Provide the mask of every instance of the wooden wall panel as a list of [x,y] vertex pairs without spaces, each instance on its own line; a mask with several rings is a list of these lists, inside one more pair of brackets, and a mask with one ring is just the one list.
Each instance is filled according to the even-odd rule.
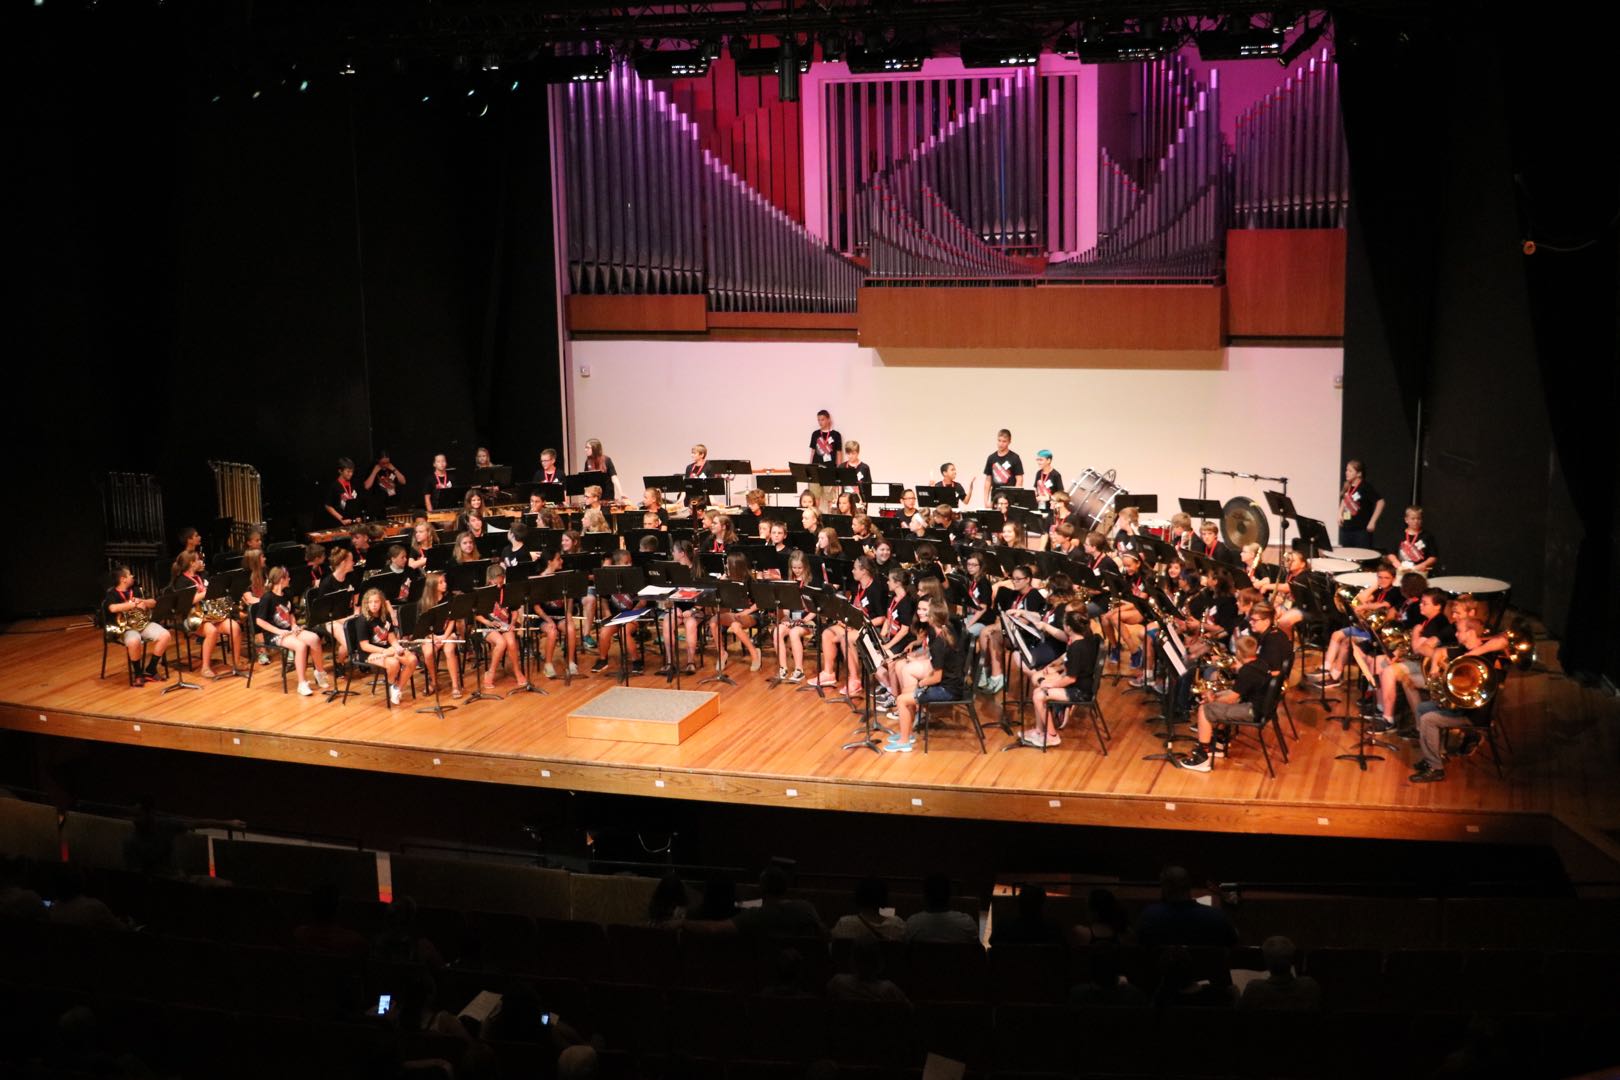
[[577,294],[567,296],[567,319],[570,332],[702,332],[707,329],[706,298],[701,295],[588,295]]
[[1342,338],[1344,332],[1346,233],[1341,229],[1258,229],[1227,232],[1227,268],[1228,332],[1235,337]]
[[863,346],[944,349],[1056,349],[1217,350],[1223,345],[1223,288],[1218,286],[1134,286],[924,287],[865,287],[859,295],[860,341]]

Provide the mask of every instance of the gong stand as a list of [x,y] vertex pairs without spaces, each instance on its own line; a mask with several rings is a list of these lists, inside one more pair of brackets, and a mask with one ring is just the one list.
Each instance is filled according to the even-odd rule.
[[[1281,495],[1286,499],[1288,487],[1288,478],[1225,470],[1221,470],[1204,467],[1201,471],[1200,488],[1199,493],[1200,501],[1207,502],[1208,482],[1210,476],[1222,476],[1238,479],[1247,479],[1259,482],[1279,483],[1282,487]],[[1279,564],[1281,564],[1282,551],[1286,548],[1286,536],[1288,529],[1288,520],[1285,516],[1282,520],[1279,554]],[[1221,517],[1223,538],[1229,544],[1234,542],[1225,533],[1225,512]],[[1233,544],[1241,550],[1242,544]],[[1262,552],[1266,545],[1262,543]]]

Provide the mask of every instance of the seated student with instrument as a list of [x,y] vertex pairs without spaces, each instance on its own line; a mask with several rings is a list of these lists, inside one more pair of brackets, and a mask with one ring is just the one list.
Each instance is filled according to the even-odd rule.
[[[735,638],[750,657],[750,671],[758,671],[762,665],[762,652],[753,642],[752,632],[758,621],[758,607],[751,600],[742,608],[717,610],[710,620],[710,632],[719,653],[718,668],[723,672],[729,648],[728,638]],[[747,556],[740,552],[733,552],[725,558],[725,579],[745,584],[753,579]]]
[[[1129,655],[1129,665],[1134,676],[1141,676],[1145,657],[1142,645],[1145,635],[1143,611],[1135,604],[1118,603],[1100,614],[1100,624],[1110,660],[1118,663],[1122,649]],[[1141,558],[1135,551],[1123,551],[1119,557],[1120,572],[1130,593],[1136,597],[1146,597],[1147,582]]]
[[1177,512],[1170,517],[1168,542],[1175,548],[1179,550],[1190,550],[1197,540],[1197,534],[1192,525],[1190,515],[1184,512]]
[[947,606],[927,600],[919,600],[918,617],[926,643],[926,655],[910,659],[898,669],[899,690],[892,718],[899,722],[899,730],[884,740],[883,751],[893,753],[910,753],[915,746],[915,722],[919,705],[937,701],[960,700],[968,690],[966,686],[963,654],[958,645],[960,631]]
[[[821,642],[822,670],[809,685],[833,688],[839,684],[836,670],[838,658],[842,653],[848,666],[847,693],[851,698],[862,692],[863,687],[858,650],[858,631],[843,625],[833,625],[823,628]],[[889,599],[886,581],[880,577],[872,560],[863,556],[855,560],[852,571],[854,586],[850,594],[850,601],[865,617],[873,630],[881,633]]]
[[356,522],[359,512],[360,492],[353,483],[355,468],[352,460],[345,457],[338,459],[336,477],[329,490],[324,509],[335,521],[338,526],[346,526]]
[[127,650],[131,663],[141,665],[143,649],[150,645],[150,654],[133,684],[139,686],[149,679],[156,679],[159,661],[166,652],[172,640],[170,632],[158,623],[151,621],[147,614],[156,604],[156,600],[140,597],[134,582],[134,576],[128,566],[120,565],[112,572],[113,583],[103,599],[103,624],[107,627],[110,639],[120,644]]
[[1403,534],[1394,556],[1399,561],[1400,569],[1430,575],[1438,561],[1439,551],[1434,535],[1423,528],[1423,509],[1413,504],[1405,509]]
[[[1421,758],[1409,780],[1415,783],[1439,782],[1445,779],[1445,733],[1452,728],[1468,728],[1458,756],[1470,755],[1483,737],[1477,727],[1476,717],[1483,709],[1464,709],[1427,699],[1417,706],[1417,727],[1421,750]],[[1425,663],[1429,678],[1443,679],[1452,664],[1463,657],[1480,657],[1486,661],[1489,680],[1497,693],[1511,668],[1512,648],[1507,635],[1487,636],[1484,624],[1476,618],[1465,617],[1455,624],[1456,643],[1449,647],[1435,650]]]
[[977,648],[977,640],[987,627],[994,624],[997,612],[995,604],[995,581],[986,571],[984,558],[977,554],[969,552],[963,561],[963,571],[965,575],[964,595],[962,608],[966,632]]
[[1456,643],[1455,628],[1443,612],[1450,597],[1443,590],[1431,588],[1424,591],[1420,599],[1421,623],[1411,631],[1411,655],[1384,667],[1379,676],[1378,701],[1380,720],[1376,726],[1370,723],[1367,730],[1381,733],[1395,728],[1396,693],[1403,692],[1414,717],[1420,702],[1421,686],[1423,682],[1423,662],[1436,652],[1446,650]]
[[879,685],[875,692],[875,700],[878,707],[886,711],[895,708],[895,697],[899,684],[895,668],[914,640],[914,626],[918,604],[908,572],[900,566],[889,569],[886,580],[889,598],[884,614],[882,631],[878,635],[887,656],[891,658],[877,673]]
[[487,663],[482,680],[483,690],[493,690],[503,661],[508,659],[518,689],[527,688],[528,681],[514,624],[521,617],[521,613],[514,613],[507,605],[505,587],[507,570],[501,562],[492,562],[486,570],[486,585],[498,589],[489,614],[474,616],[482,631],[488,653]]
[[421,573],[410,567],[408,553],[405,547],[399,544],[393,544],[388,548],[386,570],[392,576],[383,578],[373,578],[380,588],[385,581],[389,590],[385,595],[390,605],[401,603],[407,600],[416,581],[421,578]]
[[[679,614],[685,642],[683,674],[695,675],[697,648],[701,624],[694,603],[690,601],[674,601],[673,610]],[[671,560],[679,565],[690,568],[701,577],[702,571],[692,541],[683,538],[672,540],[670,546]],[[677,655],[676,632],[671,619],[663,619],[664,650],[666,663],[656,674],[667,677],[674,675]]]
[[287,568],[278,566],[271,569],[266,579],[266,591],[254,613],[255,625],[269,643],[285,649],[292,655],[298,680],[298,694],[311,697],[315,691],[310,685],[308,674],[312,665],[315,683],[323,690],[331,686],[325,670],[319,636],[311,630],[301,628],[294,619],[292,597],[286,595],[289,581]]
[[1285,557],[1284,573],[1280,579],[1274,582],[1258,582],[1257,586],[1261,591],[1270,593],[1273,606],[1277,609],[1276,625],[1284,634],[1292,634],[1295,628],[1304,618],[1305,612],[1295,601],[1294,586],[1306,587],[1309,582],[1310,566],[1309,561],[1303,553],[1297,550],[1290,550]]
[[223,637],[230,652],[233,668],[246,667],[241,647],[241,626],[232,615],[237,603],[233,600],[204,601],[210,584],[204,576],[201,557],[194,552],[182,551],[173,566],[174,575],[171,587],[177,589],[188,587],[193,589],[192,607],[184,622],[186,631],[201,634],[202,644],[199,671],[203,678],[214,680],[220,676],[213,666],[213,653]]
[[1067,641],[1064,621],[1065,613],[1076,598],[1074,583],[1067,573],[1054,572],[1047,583],[1046,608],[1037,615],[1015,610],[1008,614],[1023,630],[1030,645],[1031,658],[1027,663],[1020,649],[1010,649],[1009,654],[1013,666],[1029,675],[1043,670],[1061,658]]
[[[1352,610],[1357,619],[1364,620],[1375,615],[1393,618],[1398,614],[1401,598],[1400,589],[1395,585],[1396,569],[1392,561],[1385,561],[1379,565],[1375,573],[1375,583],[1357,594],[1352,603]],[[1326,672],[1320,684],[1326,689],[1341,685],[1353,645],[1372,640],[1369,632],[1356,625],[1348,625],[1332,633],[1324,662]]]
[[402,686],[410,682],[416,666],[416,656],[401,644],[396,627],[383,594],[380,590],[373,588],[367,590],[361,600],[359,613],[362,620],[358,642],[368,664],[382,669],[385,673],[390,703],[397,706],[401,703]]
[[704,514],[703,522],[708,534],[705,540],[707,554],[724,554],[740,541],[730,515],[718,509],[711,509]]
[[1229,729],[1224,726],[1230,723],[1253,720],[1264,698],[1271,675],[1260,663],[1260,644],[1254,637],[1246,635],[1238,638],[1233,652],[1240,665],[1229,689],[1215,692],[1200,705],[1196,713],[1197,745],[1189,755],[1173,759],[1173,763],[1186,770],[1207,773],[1212,771],[1212,757],[1225,756]]
[[316,595],[324,596],[340,593],[349,593],[348,611],[339,614],[323,628],[335,643],[338,663],[346,662],[348,655],[347,641],[340,625],[352,612],[356,598],[352,555],[346,548],[334,547],[329,557],[329,571],[316,588]]
[[[806,638],[815,631],[815,614],[805,607],[790,609],[781,609],[777,611],[773,636],[778,662],[778,679],[792,683],[802,682],[804,675],[804,649]],[[812,587],[809,559],[805,553],[795,550],[788,557],[788,580],[798,585],[802,602],[804,591]],[[790,674],[788,667],[789,651],[792,657],[792,669]]]
[[[644,674],[644,663],[636,624],[626,624],[602,635],[598,660],[592,666],[591,671],[599,674],[610,665],[610,653],[614,641],[620,639],[632,675]],[[600,594],[596,597],[599,609],[609,620],[627,612],[649,610],[653,604],[651,600],[631,593],[611,592]],[[603,560],[602,566],[616,568],[633,566],[633,556],[629,551],[619,550]]]
[[441,631],[435,634],[421,620],[421,616],[430,609],[449,602],[452,596],[448,581],[442,572],[435,571],[425,574],[422,595],[416,606],[416,631],[420,639],[420,649],[428,682],[427,692],[435,693],[436,667],[434,656],[436,650],[443,653],[452,688],[451,698],[459,699],[462,695],[459,641],[461,637],[460,628],[455,620],[448,620]]
[[[1014,613],[1013,618],[1022,618],[1018,613],[1027,613],[1038,618],[1048,609],[1046,599],[1034,586],[1034,566],[1019,564],[1011,569],[1008,580],[1010,587],[997,594],[997,605],[1000,612]],[[985,693],[996,694],[1006,686],[1006,677],[1003,671],[1004,634],[999,622],[993,620],[977,638],[977,647],[980,653],[981,676],[978,689]]]
[[[580,642],[580,633],[563,600],[549,600],[536,605],[535,615],[542,635],[541,653],[544,675],[551,680],[559,677],[554,659],[557,642],[560,634],[564,641],[564,660],[571,676],[578,675],[577,659]],[[564,571],[563,555],[568,553],[567,539],[575,536],[576,543],[573,550],[578,551],[577,534],[564,533],[564,546],[542,558],[545,566],[539,577],[550,577]]]
[[1101,643],[1092,630],[1090,617],[1081,608],[1070,606],[1064,609],[1063,628],[1067,639],[1061,665],[1054,663],[1043,668],[1033,676],[1031,699],[1035,722],[1033,729],[1025,734],[1022,741],[1030,745],[1050,747],[1060,745],[1061,739],[1052,717],[1051,705],[1088,700],[1097,692],[1093,679]]

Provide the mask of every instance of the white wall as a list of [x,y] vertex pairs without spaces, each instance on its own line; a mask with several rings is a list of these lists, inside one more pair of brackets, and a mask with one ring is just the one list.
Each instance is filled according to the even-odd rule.
[[[1161,516],[1169,516],[1177,497],[1198,495],[1201,467],[1285,477],[1300,513],[1332,523],[1340,471],[1341,392],[1333,386],[1342,369],[1342,348],[1247,347],[1226,349],[1224,371],[1192,371],[1061,368],[884,366],[878,351],[846,343],[592,341],[573,341],[571,378],[577,455],[585,438],[599,437],[632,491],[645,474],[667,474],[685,467],[692,442],[706,443],[713,458],[746,458],[760,468],[805,460],[817,409],[827,408],[844,437],[858,439],[876,480],[913,484],[934,479],[941,461],[956,460],[963,477],[979,472],[1001,426],[1013,431],[1013,445],[1032,471],[1036,450],[1050,448],[1067,483],[1085,469],[1116,469],[1122,488],[1160,496]],[[1243,493],[1260,500],[1265,484],[1211,477],[1209,497],[1221,500]]]

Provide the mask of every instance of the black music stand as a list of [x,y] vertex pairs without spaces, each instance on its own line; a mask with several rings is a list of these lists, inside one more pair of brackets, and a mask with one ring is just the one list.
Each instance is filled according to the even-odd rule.
[[1037,509],[1037,499],[1034,490],[1005,486],[993,488],[990,502],[992,506],[1002,497],[1007,497],[1010,507],[1019,507],[1033,511]]
[[892,482],[874,482],[869,484],[870,492],[866,499],[869,504],[892,504],[900,501],[906,488],[904,484]]
[[817,616],[816,622],[818,647],[818,661],[816,677],[797,687],[794,692],[814,692],[824,703],[827,699],[824,689],[820,684],[819,643],[819,633],[836,620],[838,609],[835,602],[843,599],[831,588],[808,587],[802,590],[802,601],[807,609]]
[[589,589],[586,572],[579,570],[566,570],[555,574],[530,579],[529,594],[531,603],[554,602],[559,601],[563,604],[564,620],[562,638],[563,666],[565,686],[571,688],[573,673],[569,650],[569,637],[572,632],[573,601],[584,597]]
[[[796,581],[782,580],[756,580],[750,584],[750,595],[753,601],[762,611],[781,612],[801,609],[805,602],[802,598],[800,585]],[[771,677],[766,681],[769,687],[774,688],[787,680],[779,674]],[[780,654],[777,659],[779,668],[786,667]]]
[[[1007,655],[1003,661],[1007,689],[1011,688],[1011,655],[1015,650],[1022,661],[1022,669],[1025,688],[1034,669],[1033,646],[1028,637],[1032,630],[1010,614],[1010,610],[1002,610],[998,614]],[[1019,700],[1017,733],[1013,735],[1013,741],[1001,748],[1003,752],[1020,749],[1036,749],[1034,745],[1023,741],[1026,728],[1026,712],[1022,693]],[[1012,734],[1006,719],[1006,696],[1004,691],[1001,711],[1002,727]],[[1044,754],[1046,748],[1044,742],[1039,748]]]
[[519,648],[518,666],[524,675],[524,683],[515,686],[507,693],[508,697],[521,693],[534,693],[549,697],[549,692],[538,685],[533,677],[532,650],[530,642],[534,629],[529,624],[532,615],[526,610],[534,581],[538,580],[538,562],[527,560],[508,569],[505,585],[506,606],[513,619],[513,629]]
[[563,480],[566,495],[584,497],[586,488],[593,486],[599,487],[602,491],[604,499],[610,499],[613,490],[611,479],[607,473],[599,471],[590,471],[566,475]]
[[[866,501],[871,487],[871,480],[862,480],[861,476],[864,466],[864,462],[861,466],[840,466],[835,469],[837,490],[841,492],[851,490],[859,494],[862,501]],[[869,474],[870,469],[864,469]]]
[[1178,499],[1180,509],[1190,517],[1205,520],[1213,519],[1219,522],[1223,517],[1223,510],[1222,505],[1219,501],[1205,498],[1183,498]]
[[723,666],[726,655],[726,643],[722,632],[718,625],[718,614],[722,608],[735,610],[748,607],[751,602],[747,583],[724,578],[715,580],[711,603],[704,605],[712,607],[716,623],[715,643],[716,651],[714,673],[701,679],[696,685],[701,686],[714,681],[735,687],[737,683],[724,673]]
[[1298,519],[1298,513],[1286,492],[1262,491],[1268,507],[1273,515],[1280,519],[1279,551],[1288,549],[1287,535],[1290,519]]
[[542,498],[542,502],[548,505],[558,505],[566,499],[566,491],[563,483],[551,482],[538,482],[530,485],[530,493],[539,493]]
[[[647,582],[646,571],[639,567],[612,566],[599,568],[594,575],[598,597],[604,599],[616,594],[638,597]],[[629,654],[630,634],[637,632],[637,624],[654,614],[655,608],[644,606],[635,606],[617,614],[598,625],[600,630],[619,630],[621,650],[621,663],[618,678],[620,685],[627,685],[631,676]]]
[[[477,617],[488,616],[492,613],[498,590],[493,586],[486,587],[480,584],[463,594],[469,597],[471,606],[467,623],[467,644],[471,644],[473,630],[478,629]],[[503,696],[492,691],[483,691],[482,684],[484,673],[481,661],[475,661],[474,668],[473,688],[467,699],[469,703],[483,699],[503,700]],[[471,656],[472,650],[468,649],[466,655]]]
[[878,666],[882,657],[882,647],[877,635],[858,608],[842,600],[862,623],[856,634],[854,653],[863,677],[862,725],[851,733],[861,737],[840,747],[845,751],[865,747],[881,755],[884,746],[877,736],[878,731],[886,735],[895,734],[892,730],[877,720],[876,694]]
[[328,593],[320,594],[309,598],[306,605],[306,624],[322,627],[335,623],[339,625],[336,633],[331,633],[331,686],[323,693],[329,703],[338,699],[346,702],[346,698],[357,692],[347,689],[340,689],[337,677],[338,667],[337,655],[338,647],[337,635],[342,632],[342,622],[354,614],[355,593],[351,587]]
[[667,495],[681,490],[687,478],[682,474],[670,474],[666,475],[643,475],[644,488],[654,488]]
[[491,562],[488,557],[463,563],[452,563],[443,570],[452,591],[456,593],[469,593],[484,587],[488,568]]
[[941,505],[953,508],[957,507],[959,501],[954,488],[941,485],[930,485],[916,487],[917,500],[919,507],[932,507]]
[[[758,489],[772,499],[781,495],[797,495],[799,481],[790,473],[785,474],[776,473],[772,474],[757,475],[755,478]],[[775,501],[771,501],[772,506],[778,505]]]
[[1315,558],[1332,550],[1333,546],[1325,526],[1321,521],[1304,517],[1296,517],[1301,534],[1294,542],[1295,549],[1299,550],[1309,558]]
[[[442,633],[452,618],[452,604],[448,601],[418,613],[412,632],[420,644]],[[442,719],[447,712],[456,710],[457,705],[443,706],[441,700],[442,680],[438,678],[436,671],[429,670],[427,674],[434,684],[433,705],[416,708],[415,713],[430,714]],[[447,640],[445,645],[452,643]]]
[[678,657],[678,628],[676,620],[677,606],[673,591],[680,588],[695,588],[698,578],[695,568],[673,560],[654,559],[648,562],[644,567],[649,583],[639,595],[651,595],[658,607],[662,609],[667,622],[668,649],[665,658],[666,683],[673,682],[676,689],[680,689],[680,665]]
[[[240,603],[239,599],[248,589],[251,575],[244,569],[238,568],[216,573],[209,581],[209,588],[204,601],[225,599],[231,602],[233,609]],[[236,666],[235,650],[231,648],[228,640],[224,643],[229,653],[230,671],[215,678],[219,679],[241,677],[242,673]],[[251,643],[251,634],[244,646]],[[234,622],[236,617],[232,615],[230,620]]]
[[510,487],[512,482],[512,467],[508,465],[493,465],[487,467],[473,468],[471,475],[470,486],[488,490],[492,489],[497,490]]
[[177,659],[172,666],[176,677],[175,682],[163,688],[162,696],[174,690],[201,690],[202,686],[187,681],[184,677],[184,667],[181,661],[181,638],[184,632],[184,620],[191,610],[196,591],[195,587],[189,584],[179,589],[170,588],[160,591],[156,597],[154,606],[149,612],[149,619],[179,631],[172,634]]
[[[1356,707],[1358,736],[1354,752],[1336,755],[1335,760],[1354,761],[1362,772],[1367,771],[1367,762],[1384,760],[1383,756],[1367,752],[1369,748],[1380,748],[1394,752],[1400,750],[1396,744],[1369,735],[1367,728],[1368,715],[1365,709]],[[1361,694],[1352,692],[1348,684],[1345,688],[1345,714],[1342,720],[1343,730],[1348,731],[1351,723],[1350,710]],[[1356,654],[1356,642],[1352,639],[1352,659],[1356,672],[1356,690],[1360,690],[1360,680],[1365,676],[1371,683],[1371,676],[1363,671],[1360,659]],[[1375,634],[1371,639],[1376,651],[1388,653],[1383,643]],[[1398,661],[1390,657],[1391,664]]]
[[688,505],[696,505],[699,499],[706,499],[717,496],[725,498],[726,482],[722,477],[713,476],[704,478],[689,477],[682,480],[681,489],[686,494]]

